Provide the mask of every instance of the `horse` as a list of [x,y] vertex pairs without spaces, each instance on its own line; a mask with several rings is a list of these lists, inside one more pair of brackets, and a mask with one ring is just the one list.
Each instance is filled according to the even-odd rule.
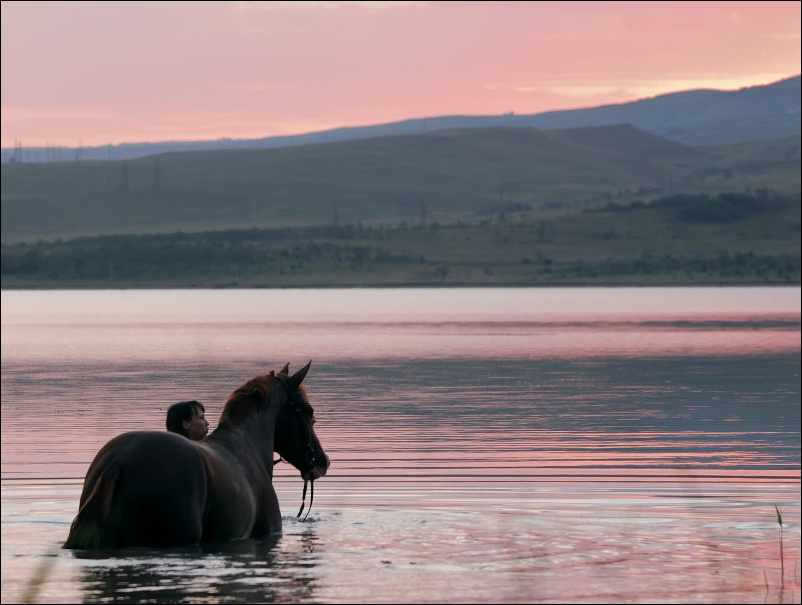
[[[289,376],[289,363],[280,371],[254,377],[232,392],[226,402],[216,429],[203,441],[193,441],[181,435],[165,431],[130,431],[114,437],[99,450],[86,473],[77,513],[62,549],[110,549],[130,547],[162,547],[193,546],[214,541],[250,538],[270,538],[281,534],[282,520],[278,499],[272,481],[274,464],[285,459],[300,472],[304,485],[300,516],[305,504],[307,483],[312,484],[312,498],[315,480],[324,477],[331,463],[314,431],[315,417],[302,384],[312,362]],[[274,462],[274,451],[280,455]]]

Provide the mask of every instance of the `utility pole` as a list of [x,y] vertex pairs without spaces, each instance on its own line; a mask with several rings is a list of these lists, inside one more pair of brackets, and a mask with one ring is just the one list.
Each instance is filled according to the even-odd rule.
[[128,167],[127,163],[122,164],[122,173],[120,189],[126,192],[130,187],[129,182]]
[[157,190],[161,188],[161,171],[159,159],[155,157],[154,164],[153,190]]

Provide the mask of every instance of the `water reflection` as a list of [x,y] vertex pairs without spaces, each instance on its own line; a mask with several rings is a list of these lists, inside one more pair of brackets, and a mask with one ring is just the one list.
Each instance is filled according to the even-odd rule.
[[82,561],[82,589],[85,603],[246,603],[309,602],[315,599],[315,530],[310,522],[301,533],[270,540],[246,540],[209,544],[194,548],[160,550],[132,549],[88,553],[75,550],[74,556]]
[[[3,602],[17,602],[44,555],[56,560],[41,593],[50,602],[585,602],[799,602],[800,327],[799,288],[686,291],[490,292],[411,293],[401,290],[388,293],[297,292],[113,293],[99,301],[89,293],[57,294],[57,301],[28,292],[18,315],[3,292],[2,388]],[[285,534],[274,544],[246,541],[180,551],[121,553],[86,558],[58,550],[75,515],[83,476],[99,446],[124,429],[162,428],[167,405],[182,399],[203,400],[213,429],[228,393],[249,377],[290,363],[297,366],[314,359],[305,383],[318,418],[316,428],[332,459],[331,472],[316,485],[314,507],[306,524],[285,517]],[[303,483],[295,470],[278,464],[275,483],[284,515],[298,511]],[[782,511],[784,522],[780,536],[774,505]]]
[[568,289],[329,290],[323,291],[200,291],[48,292],[2,291],[3,363],[57,359],[72,363],[104,361],[111,359],[160,363],[164,358],[187,363],[263,359],[295,360],[302,355],[318,362],[342,359],[471,358],[543,359],[606,356],[638,357],[667,355],[760,354],[799,350],[800,288],[670,288]]

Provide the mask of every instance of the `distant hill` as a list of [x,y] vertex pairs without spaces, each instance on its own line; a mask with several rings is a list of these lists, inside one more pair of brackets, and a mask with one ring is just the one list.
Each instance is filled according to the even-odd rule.
[[22,157],[12,149],[3,148],[2,163],[21,160],[27,163],[75,160],[125,160],[172,152],[266,149],[382,137],[425,134],[441,130],[499,127],[527,127],[548,130],[622,124],[629,124],[645,132],[692,146],[709,146],[797,136],[800,132],[800,75],[774,83],[728,91],[703,89],[671,93],[627,103],[590,108],[525,115],[506,114],[499,116],[447,116],[405,120],[386,124],[346,128],[289,136],[254,139],[223,139],[215,141],[131,143],[109,146],[73,148],[22,148]]
[[627,123],[652,134],[694,146],[708,146],[800,135],[800,77],[796,76],[770,85],[749,87],[734,91],[697,90],[663,95],[630,103],[581,110],[552,112],[537,115],[522,120],[522,124],[547,129],[606,125],[618,123]]
[[536,221],[558,214],[574,213],[608,204],[646,201],[676,193],[711,193],[765,189],[799,193],[800,136],[713,147],[697,148],[621,125],[549,130],[515,127],[473,128],[435,131],[420,135],[377,137],[263,150],[236,150],[172,153],[124,161],[75,161],[40,164],[18,163],[2,165],[2,242],[43,241],[95,235],[181,233],[234,229],[271,229],[302,226],[362,225],[381,226],[470,223],[501,217]]

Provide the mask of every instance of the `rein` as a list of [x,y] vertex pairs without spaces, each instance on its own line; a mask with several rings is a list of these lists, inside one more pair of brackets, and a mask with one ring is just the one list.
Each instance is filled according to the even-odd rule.
[[[314,494],[314,479],[307,479],[306,475],[312,476],[314,471],[315,456],[314,447],[312,443],[312,433],[306,424],[303,418],[299,417],[300,422],[307,433],[308,439],[306,444],[307,460],[307,468],[305,473],[303,473],[304,481],[304,485],[302,495],[302,504],[295,518],[304,522],[311,510]],[[299,392],[297,388],[293,390],[284,376],[278,375],[274,377],[282,384],[286,391],[294,412],[301,415],[301,408],[299,398]],[[301,519],[301,515],[304,510],[308,484],[311,484],[309,505],[305,516]],[[280,454],[279,458],[273,461],[274,466],[282,461],[287,462]]]

